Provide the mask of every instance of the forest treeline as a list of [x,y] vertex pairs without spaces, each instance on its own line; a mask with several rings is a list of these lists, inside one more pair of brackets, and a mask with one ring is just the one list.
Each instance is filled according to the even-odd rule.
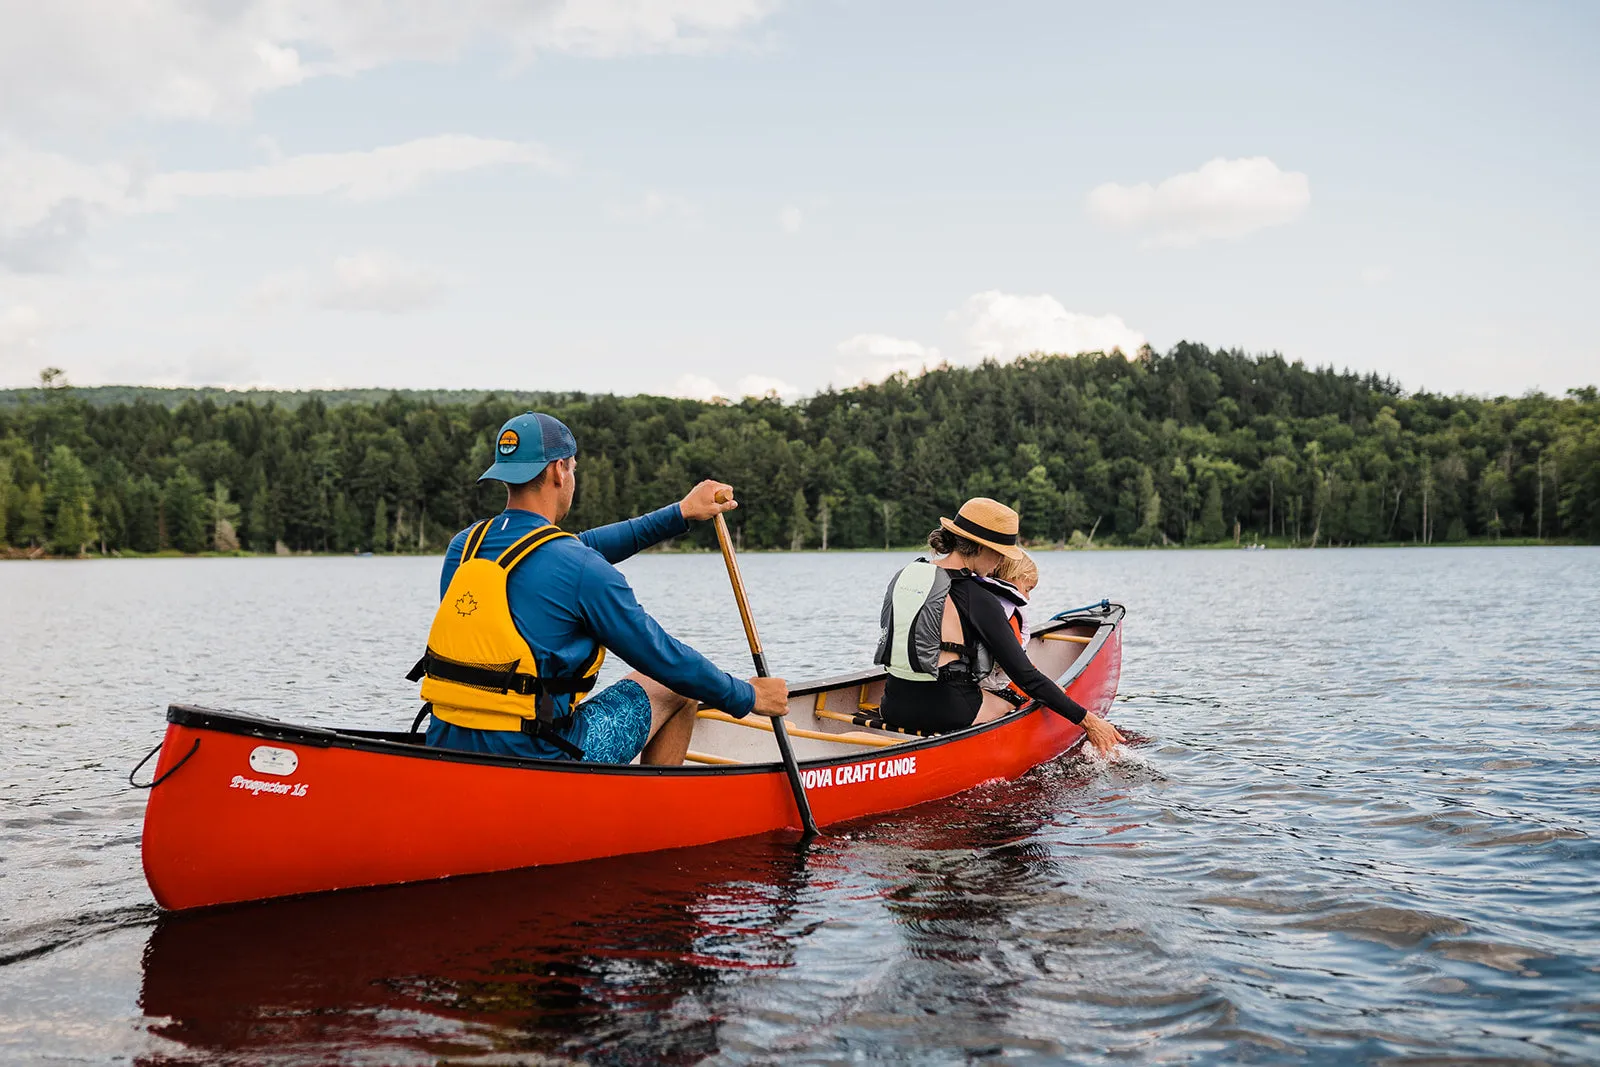
[[580,445],[577,500],[566,525],[581,530],[674,501],[700,477],[733,482],[743,505],[731,518],[743,546],[764,548],[855,548],[914,544],[967,496],[988,495],[1016,506],[1030,543],[1199,544],[1266,539],[1305,546],[1524,537],[1600,542],[1600,397],[1593,388],[1499,399],[1403,393],[1391,380],[1184,343],[1163,354],[1039,356],[970,368],[946,368],[788,403],[770,398],[723,404],[659,397],[562,393],[457,399],[395,393],[334,404],[313,393],[283,404],[269,394],[202,395],[169,405],[156,395],[94,404],[56,377],[0,406],[0,543],[64,554],[203,550],[437,552],[458,529],[504,505],[500,487],[476,485],[500,423],[532,404],[571,425]]

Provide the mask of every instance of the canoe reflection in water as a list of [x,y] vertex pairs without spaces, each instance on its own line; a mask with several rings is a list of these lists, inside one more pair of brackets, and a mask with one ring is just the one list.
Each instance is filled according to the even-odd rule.
[[146,948],[141,1006],[159,1036],[243,1062],[324,1061],[332,1046],[438,1056],[496,1052],[575,1053],[587,1048],[633,1049],[639,1062],[692,1062],[718,1049],[718,1019],[693,1004],[728,971],[789,966],[792,912],[806,873],[792,840],[771,835],[702,848],[161,916]]
[[141,1004],[156,1034],[185,1046],[209,1062],[328,1062],[353,1057],[385,1063],[512,1055],[591,1057],[614,1063],[686,1063],[719,1054],[762,1058],[811,1050],[961,1048],[980,1036],[991,1043],[1009,1010],[1003,964],[1030,935],[1007,915],[1019,903],[1050,898],[1070,878],[1038,837],[1042,824],[1076,783],[1057,766],[894,816],[844,827],[801,852],[790,833],[586,863],[161,916],[147,946]]

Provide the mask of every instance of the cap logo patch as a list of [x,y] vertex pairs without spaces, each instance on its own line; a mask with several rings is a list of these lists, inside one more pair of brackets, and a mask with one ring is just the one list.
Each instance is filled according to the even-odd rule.
[[498,450],[500,454],[509,456],[517,450],[519,443],[519,436],[514,429],[505,429],[498,439]]

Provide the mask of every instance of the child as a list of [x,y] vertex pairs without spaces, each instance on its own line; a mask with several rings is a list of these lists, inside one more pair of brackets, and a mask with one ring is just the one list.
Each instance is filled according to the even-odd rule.
[[[1029,638],[1028,623],[1021,609],[1027,604],[1039,580],[1037,565],[1025,553],[1018,559],[1005,558],[991,577],[979,579],[994,589],[1006,611],[1010,625],[1020,644],[1026,649]],[[1013,684],[1002,669],[997,666],[979,683],[982,689],[996,693],[1019,707],[1028,699],[1025,693]]]

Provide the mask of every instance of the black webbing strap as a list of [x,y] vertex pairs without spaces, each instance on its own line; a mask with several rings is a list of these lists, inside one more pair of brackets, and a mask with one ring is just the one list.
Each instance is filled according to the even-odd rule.
[[1017,693],[1008,686],[999,690],[988,690],[1009,703],[1015,708],[1020,708],[1032,698]]
[[972,651],[970,646],[966,644],[953,642],[941,641],[939,646],[941,651],[948,651],[970,659],[972,656]]
[[570,677],[541,679],[543,692],[554,695],[575,695],[589,692],[594,688],[597,679],[594,675],[585,677]]
[[549,691],[543,680],[531,674],[519,673],[516,669],[521,659],[499,668],[459,662],[441,656],[429,649],[406,676],[409,681],[417,681],[426,676],[490,691],[528,696]]
[[597,682],[596,676],[543,678],[516,671],[520,659],[501,669],[455,661],[438,655],[429,649],[407,674],[407,680],[415,682],[426,676],[490,691],[530,696],[542,694],[559,695],[575,695],[590,692]]
[[530,737],[548,742],[573,760],[583,760],[584,751],[561,735],[547,724],[537,719],[524,719],[521,732]]
[[473,558],[481,547],[490,526],[490,520],[481,520],[470,529],[462,551],[461,562],[464,563]]
[[497,557],[496,562],[508,573],[544,544],[559,538],[575,536],[549,524],[532,531],[517,540]]

